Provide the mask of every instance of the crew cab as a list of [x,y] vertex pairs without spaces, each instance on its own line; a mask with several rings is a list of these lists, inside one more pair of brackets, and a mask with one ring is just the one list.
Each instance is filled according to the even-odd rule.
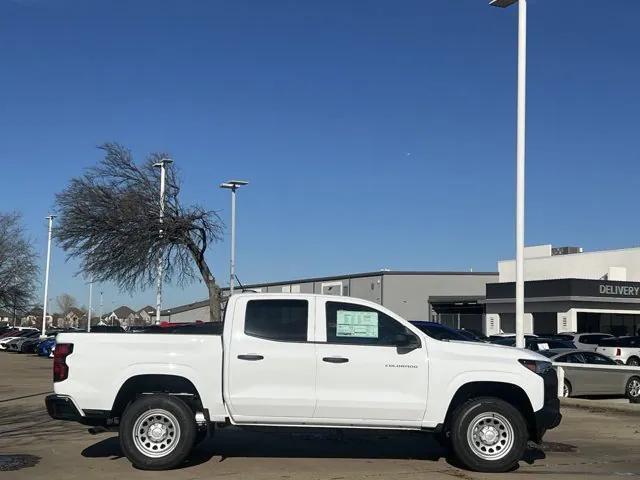
[[253,426],[319,427],[421,430],[439,435],[468,469],[490,472],[507,471],[519,461],[529,440],[540,441],[544,432],[560,423],[557,376],[548,359],[531,351],[476,342],[436,340],[379,304],[356,298],[306,294],[269,294],[241,293],[229,298],[223,324],[204,324],[169,333],[63,333],[58,336],[53,369],[55,394],[46,397],[47,410],[54,419],[75,420],[98,430],[117,430],[123,454],[138,468],[156,470],[174,468],[183,462],[197,442],[224,425]]

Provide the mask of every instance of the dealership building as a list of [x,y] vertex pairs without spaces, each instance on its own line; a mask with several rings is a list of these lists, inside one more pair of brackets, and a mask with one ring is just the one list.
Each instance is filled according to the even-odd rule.
[[[563,332],[602,332],[617,335],[636,335],[640,329],[640,248],[585,252],[575,247],[553,248],[550,244],[525,248],[525,333],[545,334]],[[486,289],[484,330],[489,333],[510,332],[515,331],[515,260],[498,262],[499,280],[495,283],[488,283]]]
[[[351,296],[369,300],[384,306],[408,320],[433,320],[456,327],[464,326],[482,331],[485,307],[483,303],[487,283],[498,282],[498,274],[494,272],[409,271],[395,271],[383,270],[381,271],[256,284],[243,285],[244,291],[271,293],[311,293],[344,296]],[[181,322],[207,321],[209,317],[209,304],[207,299],[203,301],[163,310],[161,316],[162,321]],[[223,294],[228,294],[228,289],[223,289]]]
[[[640,248],[585,252],[576,247],[553,248],[550,244],[525,248],[525,333],[548,334],[563,332],[602,332],[617,335],[635,335],[640,329]],[[457,328],[467,328],[481,331],[488,335],[515,331],[515,260],[498,261],[498,272],[402,271],[381,271],[255,284],[242,286],[245,291],[277,293],[312,293],[363,298],[384,306],[408,320],[431,320]],[[173,322],[207,321],[209,317],[208,299],[203,301],[163,310],[161,320]]]

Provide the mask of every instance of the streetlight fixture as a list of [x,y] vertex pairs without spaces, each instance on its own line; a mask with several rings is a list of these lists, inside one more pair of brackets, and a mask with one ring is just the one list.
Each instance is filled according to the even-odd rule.
[[[173,160],[168,158],[164,158],[152,166],[160,168],[160,205],[159,222],[160,224],[159,235],[161,239],[163,235],[163,225],[165,205],[165,189],[166,169],[166,165],[173,163]],[[159,258],[157,272],[158,272],[157,287],[156,312],[156,324],[160,324],[160,319],[162,300],[163,272],[163,251],[161,247]]]
[[527,5],[526,0],[492,0],[489,5],[503,8],[507,8],[518,1],[518,68],[517,91],[517,132],[516,179],[516,290],[515,294],[516,300],[515,313],[516,348],[525,348],[524,331],[524,245],[525,187],[525,134],[526,104],[526,55]]
[[88,317],[87,324],[87,332],[91,332],[91,325],[90,325],[92,313],[92,297],[93,281],[93,277],[92,277],[89,283],[89,303],[87,317]]
[[230,269],[230,296],[234,294],[235,274],[235,239],[236,209],[236,192],[239,187],[248,185],[249,181],[239,180],[231,180],[224,183],[220,184],[220,188],[231,190],[231,246]]
[[45,276],[44,295],[43,308],[42,329],[41,336],[44,337],[46,333],[46,321],[48,302],[48,292],[49,276],[51,253],[52,226],[55,215],[51,214],[45,217],[48,221],[48,237],[47,248],[46,267]]

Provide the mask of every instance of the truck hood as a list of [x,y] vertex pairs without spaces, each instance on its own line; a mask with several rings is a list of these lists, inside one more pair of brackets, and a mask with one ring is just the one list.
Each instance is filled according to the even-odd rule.
[[436,340],[439,348],[444,343],[443,348],[453,354],[476,355],[480,358],[492,357],[518,360],[524,359],[550,362],[550,359],[536,352],[526,349],[521,349],[514,347],[481,342],[471,342],[454,340],[445,342]]

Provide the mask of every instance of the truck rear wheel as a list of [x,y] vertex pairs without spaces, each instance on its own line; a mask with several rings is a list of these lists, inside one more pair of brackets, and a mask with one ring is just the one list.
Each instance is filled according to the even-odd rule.
[[454,452],[459,461],[471,470],[483,472],[504,472],[513,469],[522,457],[528,441],[528,432],[526,423],[521,413],[510,404],[500,399],[491,397],[481,397],[468,400],[457,408],[452,414],[451,435],[451,444]]
[[181,399],[165,394],[142,395],[124,411],[120,425],[120,443],[122,451],[136,468],[147,470],[162,470],[174,468],[181,464],[189,455],[196,441],[197,427],[193,412]]

